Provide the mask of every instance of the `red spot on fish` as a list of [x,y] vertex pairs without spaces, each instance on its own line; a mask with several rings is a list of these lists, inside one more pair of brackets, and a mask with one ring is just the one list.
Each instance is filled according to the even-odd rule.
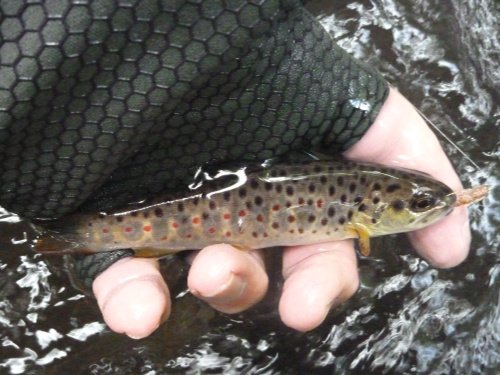
[[152,229],[153,228],[149,225],[147,225],[143,227],[143,230],[146,232],[150,232]]
[[293,229],[289,230],[289,233],[294,233],[295,231],[296,230]]
[[104,228],[103,227],[102,232],[106,234],[109,233],[109,229],[108,228]]
[[228,230],[225,234],[226,237],[230,237],[231,236],[231,232],[229,231]]
[[192,219],[192,223],[194,224],[198,224],[200,223],[200,219],[199,217],[195,217]]
[[192,236],[192,234],[188,234],[187,233],[186,238],[191,238]]
[[225,220],[229,220],[231,217],[232,216],[228,213],[227,213],[223,215],[223,217]]
[[278,211],[280,209],[280,205],[277,204],[273,206],[272,209],[274,211]]
[[247,212],[244,210],[240,210],[239,212],[239,216],[242,217],[246,216]]
[[316,203],[318,208],[321,208],[323,205],[323,201],[322,199],[318,199]]
[[173,228],[178,228],[179,226],[180,225],[176,222],[172,223],[172,225]]
[[263,217],[260,213],[256,218],[257,221],[262,222],[263,222]]
[[268,236],[267,232],[264,232],[263,235],[263,237],[268,237]]
[[125,232],[129,233],[133,231],[133,228],[131,227],[125,227],[124,230]]
[[290,222],[290,223],[295,221],[296,220],[295,216],[291,215],[289,216],[288,217],[288,222]]
[[169,238],[166,236],[164,236],[160,239],[162,240],[166,240]]
[[216,229],[214,227],[210,227],[208,230],[209,233],[211,234],[215,233]]
[[298,199],[298,204],[301,205],[305,203],[304,197],[303,199],[302,197]]

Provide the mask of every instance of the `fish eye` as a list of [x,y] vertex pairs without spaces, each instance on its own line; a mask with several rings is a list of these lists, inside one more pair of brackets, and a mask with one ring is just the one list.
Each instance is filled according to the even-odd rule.
[[426,210],[432,207],[436,204],[437,200],[430,192],[418,192],[413,195],[410,207],[411,207],[412,211],[417,212],[421,212]]

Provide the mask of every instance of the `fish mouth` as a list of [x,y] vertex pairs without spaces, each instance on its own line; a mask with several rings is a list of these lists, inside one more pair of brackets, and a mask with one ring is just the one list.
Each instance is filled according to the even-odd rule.
[[444,198],[440,203],[445,205],[443,206],[448,206],[452,209],[455,205],[457,201],[457,194],[454,192],[452,192],[444,197]]

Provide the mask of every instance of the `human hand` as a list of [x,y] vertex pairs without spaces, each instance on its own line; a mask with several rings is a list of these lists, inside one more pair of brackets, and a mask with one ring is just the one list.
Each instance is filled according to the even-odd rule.
[[[280,316],[284,323],[290,327],[302,331],[312,330],[321,323],[331,308],[343,302],[355,293],[359,284],[353,240],[345,240],[319,244],[285,248],[283,254],[283,274],[285,281],[279,305]],[[392,89],[376,120],[361,140],[344,154],[346,158],[414,169],[429,173],[455,190],[461,190],[461,183],[434,135],[409,102]],[[171,304],[168,288],[161,276],[157,261],[149,259],[125,258],[114,264],[95,279],[93,289],[105,321],[113,331],[124,333],[133,338],[140,338],[151,334],[170,314]],[[188,286],[192,292],[218,310],[227,313],[236,313],[244,310],[256,303],[263,297],[267,289],[268,281],[260,251],[243,252],[228,245],[213,245],[202,250],[193,258],[188,280]],[[467,212],[464,207],[459,207],[443,220],[431,226],[409,234],[411,240],[420,255],[436,267],[452,267],[464,260],[468,253],[470,238]]]

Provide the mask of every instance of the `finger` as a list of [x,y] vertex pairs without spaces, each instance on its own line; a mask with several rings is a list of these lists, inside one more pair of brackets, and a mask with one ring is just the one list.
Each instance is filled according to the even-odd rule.
[[227,313],[236,313],[244,310],[261,300],[267,291],[268,279],[260,252],[256,251],[243,251],[226,244],[221,244],[207,247],[198,253],[193,261],[188,278],[188,286],[192,293],[208,303],[217,310]]
[[[410,103],[403,96],[392,88],[388,97],[374,123],[361,140],[345,153],[346,157],[354,160],[375,162],[391,166],[410,168],[428,173],[457,191],[462,189],[461,183],[450,162],[440,145],[436,137]],[[410,234],[410,238],[417,251],[432,264],[439,267],[451,267],[457,265],[465,259],[468,253],[471,238],[466,208],[458,208],[451,214],[436,224]]]
[[309,331],[321,324],[332,307],[342,303],[354,294],[358,288],[359,282],[357,267],[357,263],[352,240],[339,241],[319,244],[286,248],[284,252],[283,265],[283,272],[285,281],[279,307],[281,319],[286,325],[300,331]]
[[124,333],[130,337],[136,339],[145,337],[152,333],[159,325],[167,319],[170,314],[170,296],[169,291],[160,273],[157,260],[140,258],[125,258],[115,263],[96,278],[93,284],[93,290],[106,323],[114,332]]

